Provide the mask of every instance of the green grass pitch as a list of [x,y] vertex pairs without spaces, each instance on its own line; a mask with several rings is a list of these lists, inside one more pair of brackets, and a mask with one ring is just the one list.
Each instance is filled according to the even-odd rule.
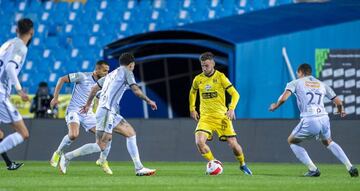
[[107,175],[93,162],[71,162],[66,175],[61,175],[58,170],[50,166],[48,162],[33,162],[27,161],[23,167],[17,171],[7,171],[4,166],[0,170],[0,191],[28,190],[73,191],[82,190],[87,191],[98,190],[122,190],[126,191],[137,190],[179,190],[183,191],[188,190],[253,190],[283,191],[306,190],[327,191],[338,190],[344,191],[349,190],[353,191],[360,190],[360,178],[350,178],[343,165],[323,164],[318,165],[321,171],[321,177],[315,178],[300,177],[307,170],[302,164],[262,163],[248,163],[254,174],[255,175],[251,177],[243,175],[236,163],[224,163],[224,174],[217,176],[208,176],[204,175],[205,167],[206,163],[192,162],[145,162],[146,166],[157,169],[157,175],[150,177],[135,177],[132,163],[128,162],[111,162],[110,165],[114,173],[112,176]]

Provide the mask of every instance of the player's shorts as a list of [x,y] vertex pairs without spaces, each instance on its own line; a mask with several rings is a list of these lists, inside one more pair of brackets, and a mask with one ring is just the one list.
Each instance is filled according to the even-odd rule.
[[216,132],[218,136],[220,141],[226,141],[228,137],[236,137],[236,134],[233,127],[231,120],[225,115],[223,117],[205,116],[201,116],[196,128],[195,133],[201,131],[207,133],[208,137],[206,138],[210,141],[211,141],[213,136],[213,132]]
[[329,119],[328,115],[324,115],[322,116],[310,117],[306,117],[302,118],[298,125],[294,128],[291,134],[294,138],[302,140],[313,139],[327,140],[327,139],[331,138],[330,122]]
[[99,107],[98,108],[96,112],[96,122],[97,120],[96,129],[98,131],[103,131],[111,134],[113,129],[123,120],[123,117],[120,115],[105,108]]
[[18,111],[11,103],[9,99],[5,99],[5,100],[0,101],[0,123],[12,123],[17,122],[23,119],[22,118],[22,117]]
[[88,131],[92,128],[96,126],[96,118],[94,113],[90,112],[86,114],[82,114],[78,112],[73,111],[69,111],[66,116],[65,119],[68,126],[71,123],[76,123],[83,127],[86,131]]

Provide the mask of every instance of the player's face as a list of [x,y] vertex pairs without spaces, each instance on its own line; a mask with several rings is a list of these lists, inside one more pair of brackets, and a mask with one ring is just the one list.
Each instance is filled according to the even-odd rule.
[[209,75],[213,73],[215,64],[213,60],[206,60],[201,62],[201,67],[204,74],[208,76]]
[[101,78],[107,75],[109,71],[109,66],[104,64],[103,64],[99,66],[97,66],[96,70],[96,74],[98,78]]
[[304,77],[304,76],[303,72],[298,70],[297,73],[297,77],[300,78]]
[[133,71],[135,67],[135,62],[133,62],[131,63],[126,67],[130,70],[128,71]]

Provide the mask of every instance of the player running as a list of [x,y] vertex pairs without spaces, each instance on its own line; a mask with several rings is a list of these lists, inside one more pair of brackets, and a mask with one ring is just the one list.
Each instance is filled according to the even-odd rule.
[[[50,161],[51,166],[57,167],[60,157],[66,147],[70,146],[75,139],[79,136],[79,129],[80,125],[87,131],[95,133],[96,121],[95,115],[91,109],[86,113],[82,114],[80,111],[81,107],[86,104],[87,99],[91,91],[92,86],[96,84],[98,80],[108,74],[109,66],[107,62],[101,60],[96,63],[95,70],[92,72],[85,72],[71,73],[60,78],[58,80],[54,93],[54,97],[50,103],[52,107],[53,107],[59,103],[58,96],[59,98],[59,93],[64,83],[75,83],[73,90],[71,99],[69,104],[67,108],[66,115],[65,119],[68,127],[68,134],[64,136],[60,144],[55,152],[54,152]],[[108,174],[113,174],[109,166],[107,161],[107,157],[110,150],[111,142],[107,147],[100,155],[99,159],[96,163],[102,167],[104,171]],[[92,103],[91,106],[92,109]]]
[[96,113],[96,143],[90,143],[68,153],[62,155],[60,159],[59,168],[62,173],[65,174],[70,160],[76,157],[82,156],[97,152],[103,151],[112,139],[112,134],[113,130],[117,129],[121,130],[121,134],[125,136],[127,140],[127,147],[129,154],[130,154],[135,166],[135,174],[138,176],[149,176],[155,174],[156,169],[148,169],[143,166],[140,160],[136,139],[136,134],[134,129],[119,113],[120,110],[119,105],[124,92],[129,88],[133,91],[134,94],[145,101],[154,110],[158,109],[156,103],[148,98],[141,90],[136,83],[134,77],[133,72],[135,65],[135,59],[130,53],[125,53],[120,56],[119,60],[120,66],[105,77],[99,80],[95,86],[92,89],[85,106],[83,107],[82,112],[87,113],[91,107],[91,103],[97,92],[101,89],[99,104]]
[[[212,140],[213,132],[217,133],[220,141],[227,141],[229,146],[233,151],[236,158],[240,164],[240,170],[244,172],[247,175],[252,175],[251,170],[246,166],[243,151],[237,140],[236,135],[231,120],[235,120],[235,115],[234,111],[239,99],[239,94],[228,79],[224,74],[214,69],[215,64],[214,55],[210,52],[206,52],[200,55],[200,59],[202,70],[203,72],[195,77],[193,81],[189,96],[190,112],[191,117],[197,121],[198,123],[195,133],[195,139],[197,147],[199,151],[205,159],[209,161],[214,160],[214,157],[209,147],[205,142]],[[196,109],[196,105],[195,107],[197,91],[199,91],[200,99],[200,117]],[[225,90],[231,95],[231,102],[228,109],[225,104]]]
[[319,170],[312,161],[304,148],[300,146],[301,142],[308,139],[320,139],[323,144],[345,165],[351,177],[358,177],[358,170],[350,162],[348,158],[340,146],[332,140],[331,135],[330,124],[328,114],[325,109],[323,100],[325,96],[330,99],[336,104],[338,111],[341,117],[345,117],[346,114],[343,107],[342,101],[336,95],[331,88],[311,75],[312,71],[310,64],[301,64],[298,68],[297,73],[298,79],[294,80],[287,84],[285,90],[276,103],[271,104],[269,110],[274,111],[278,108],[288,99],[291,94],[295,94],[297,101],[298,107],[301,113],[300,115],[301,119],[299,124],[294,129],[288,138],[288,142],[293,152],[300,161],[308,167],[308,172],[303,176],[312,177],[317,177],[321,175]]
[[26,18],[22,18],[17,23],[17,30],[16,28],[17,37],[7,41],[1,46],[0,51],[0,123],[11,123],[12,127],[16,132],[6,136],[0,144],[0,154],[5,152],[13,148],[25,140],[29,138],[29,133],[27,128],[20,114],[17,110],[11,103],[9,98],[11,93],[12,86],[15,86],[16,91],[23,101],[29,101],[29,97],[27,95],[22,89],[22,87],[18,79],[18,75],[22,67],[26,57],[28,51],[28,47],[34,34],[33,23],[30,19]]

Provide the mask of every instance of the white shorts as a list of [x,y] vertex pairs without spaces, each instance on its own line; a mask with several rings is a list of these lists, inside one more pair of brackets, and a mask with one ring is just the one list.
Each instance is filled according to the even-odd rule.
[[78,112],[71,111],[69,112],[68,112],[65,118],[67,125],[68,125],[71,123],[76,123],[83,127],[86,131],[88,131],[92,128],[96,126],[96,121],[95,114],[91,112],[90,112],[86,114],[82,114]]
[[331,138],[330,122],[329,119],[328,115],[322,115],[324,116],[312,117],[306,117],[302,118],[298,125],[294,128],[291,134],[295,138],[303,140],[315,138],[315,139],[326,140],[330,138]]
[[96,112],[96,122],[97,120],[96,129],[98,131],[103,131],[111,134],[114,127],[115,128],[123,119],[124,118],[120,115],[111,111],[106,109],[107,108],[98,107],[97,111]]
[[23,119],[22,118],[22,117],[18,111],[11,103],[9,99],[4,99],[6,100],[0,101],[0,123],[12,123],[17,122]]

